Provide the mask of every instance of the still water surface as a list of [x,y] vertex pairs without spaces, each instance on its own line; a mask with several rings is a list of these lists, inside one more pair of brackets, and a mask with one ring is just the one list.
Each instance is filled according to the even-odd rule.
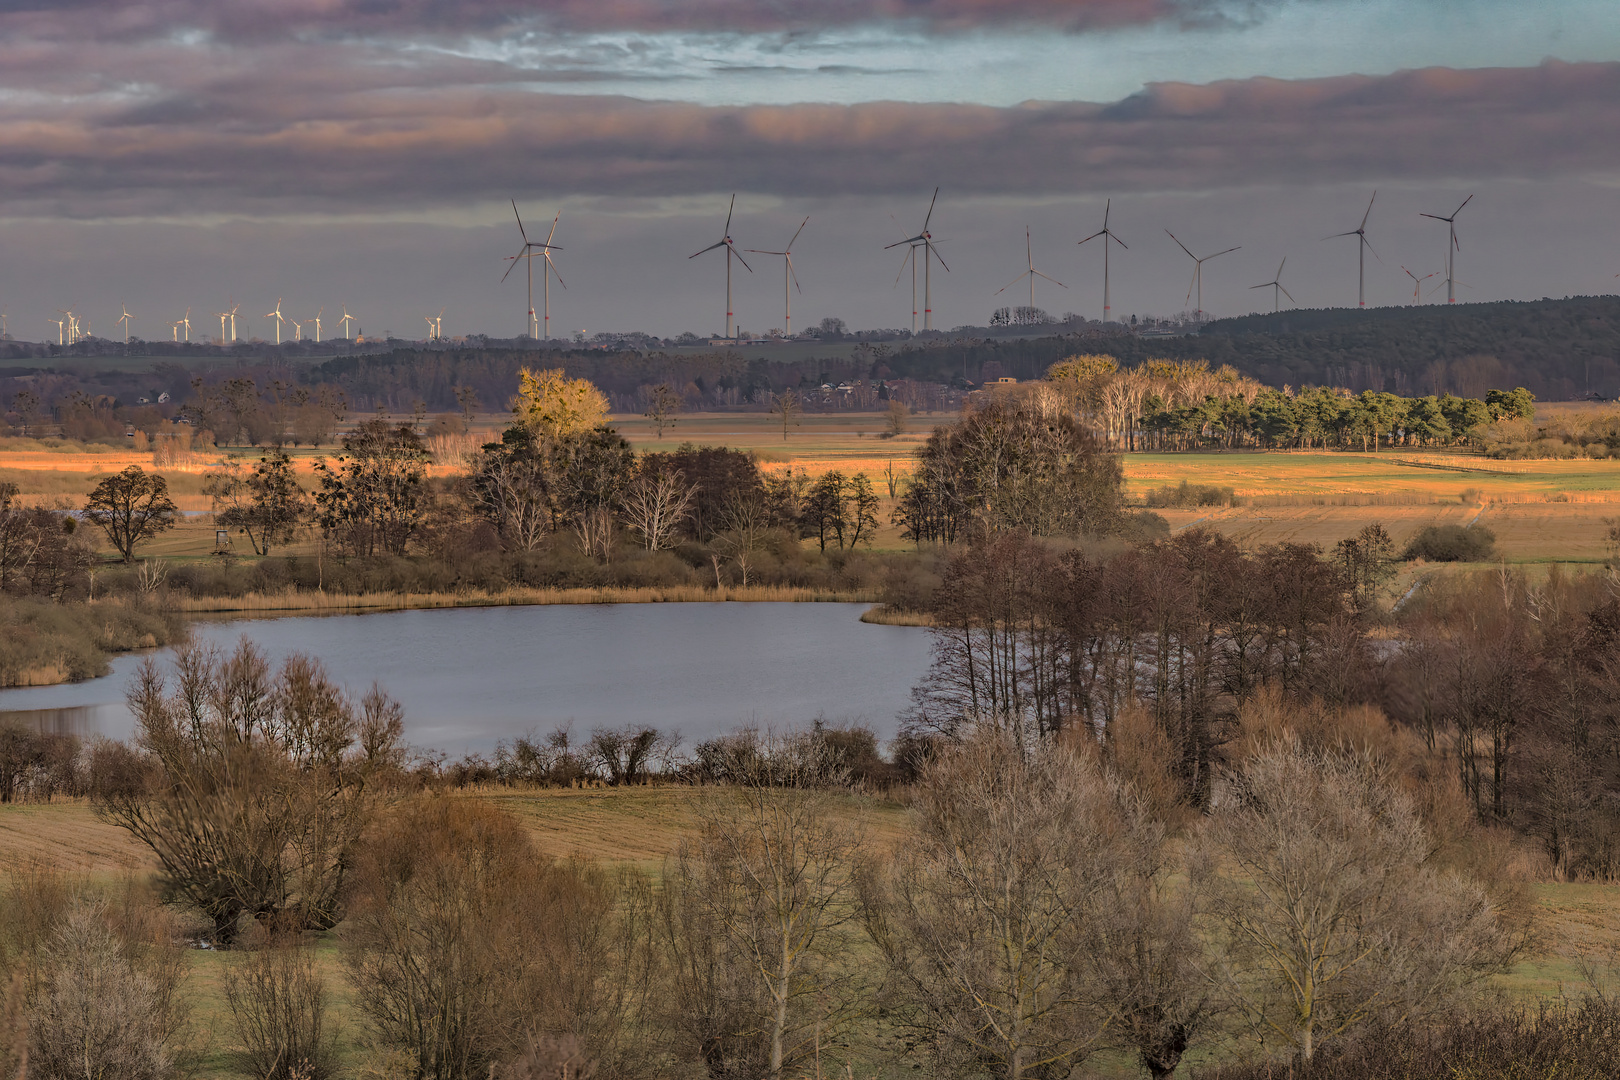
[[[374,679],[405,706],[408,740],[451,753],[489,752],[499,740],[572,722],[578,736],[598,725],[644,724],[681,732],[687,745],[744,724],[785,727],[816,719],[860,720],[888,738],[928,665],[929,635],[922,629],[868,625],[857,621],[867,605],[819,603],[676,603],[480,608],[195,623],[196,639],[230,649],[245,634],[276,660],[298,650],[321,658],[333,678],[359,697]],[[17,713],[40,726],[125,738],[133,725],[122,696],[140,656],[114,657],[112,675],[84,683],[0,691],[0,713]]]

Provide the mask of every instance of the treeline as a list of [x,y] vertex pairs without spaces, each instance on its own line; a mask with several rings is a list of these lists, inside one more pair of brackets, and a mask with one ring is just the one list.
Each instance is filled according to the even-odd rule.
[[[1184,450],[1214,448],[1356,448],[1375,451],[1382,446],[1435,447],[1488,445],[1494,453],[1506,454],[1520,428],[1500,427],[1505,422],[1528,423],[1534,415],[1534,397],[1527,389],[1489,390],[1481,399],[1447,395],[1413,398],[1369,390],[1357,395],[1336,388],[1269,388],[1227,366],[1212,370],[1205,362],[1183,363],[1152,359],[1132,368],[1122,368],[1106,355],[1074,355],[1051,366],[1045,378],[1078,418],[1114,447],[1125,450]],[[1585,456],[1607,456],[1612,449],[1602,438],[1620,429],[1612,422],[1582,442]],[[1620,433],[1612,441],[1620,448]]]

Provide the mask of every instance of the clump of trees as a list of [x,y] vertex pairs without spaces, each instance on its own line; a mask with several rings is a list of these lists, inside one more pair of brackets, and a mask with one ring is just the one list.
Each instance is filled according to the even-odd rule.
[[1494,553],[1495,536],[1493,531],[1482,525],[1461,526],[1457,525],[1429,525],[1422,528],[1410,539],[1401,558],[1443,562],[1476,562],[1489,560]]

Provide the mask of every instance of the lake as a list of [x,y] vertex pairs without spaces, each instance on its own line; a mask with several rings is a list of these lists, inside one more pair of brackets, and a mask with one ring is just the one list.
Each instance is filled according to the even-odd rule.
[[[499,740],[569,724],[580,737],[596,726],[647,725],[681,732],[686,746],[745,724],[781,727],[807,724],[816,718],[864,722],[887,739],[928,666],[930,637],[925,629],[859,623],[865,604],[735,602],[505,607],[401,611],[374,614],[198,622],[192,628],[197,639],[229,650],[245,635],[277,662],[291,652],[311,653],[357,699],[375,681],[404,705],[409,742],[449,753],[490,752]],[[141,656],[119,655],[109,676],[81,683],[0,691],[0,711],[47,728],[126,739],[134,724],[122,697]]]

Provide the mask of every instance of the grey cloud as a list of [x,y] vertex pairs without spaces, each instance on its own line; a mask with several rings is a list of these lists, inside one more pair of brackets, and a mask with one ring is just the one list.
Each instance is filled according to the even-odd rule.
[[281,50],[241,69],[226,62],[136,73],[167,83],[145,100],[69,97],[43,104],[0,103],[0,206],[7,214],[81,217],[209,211],[226,213],[347,212],[462,204],[520,193],[672,196],[732,189],[778,195],[869,195],[944,186],[960,193],[1027,195],[1122,191],[1197,191],[1269,183],[1318,183],[1384,179],[1537,178],[1610,172],[1620,166],[1620,64],[1547,64],[1528,69],[1418,70],[1387,76],[1300,80],[1250,79],[1199,86],[1165,83],[1113,104],[1031,102],[1014,108],[904,103],[727,107],[544,93],[523,87],[503,65],[455,60],[415,65],[337,62],[332,53]]

